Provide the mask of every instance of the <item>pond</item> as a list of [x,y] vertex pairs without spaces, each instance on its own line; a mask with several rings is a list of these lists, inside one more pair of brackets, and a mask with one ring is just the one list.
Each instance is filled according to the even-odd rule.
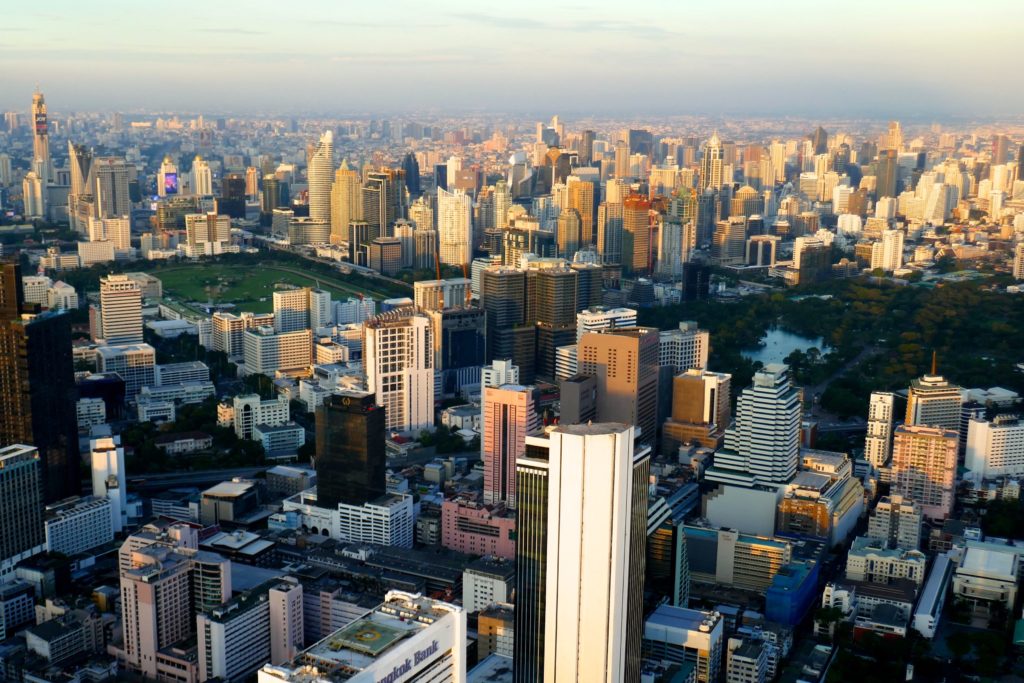
[[813,347],[818,349],[823,355],[830,350],[822,338],[811,338],[792,333],[780,328],[770,328],[762,338],[760,347],[742,351],[743,356],[754,361],[759,361],[764,364],[780,363],[795,350],[805,351]]

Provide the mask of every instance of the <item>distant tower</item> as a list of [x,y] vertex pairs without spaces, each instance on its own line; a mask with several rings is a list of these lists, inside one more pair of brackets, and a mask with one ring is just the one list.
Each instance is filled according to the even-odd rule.
[[726,182],[724,175],[724,156],[722,143],[716,131],[709,140],[705,147],[701,165],[700,187],[702,191],[709,188],[714,189],[720,189]]
[[331,236],[330,240],[332,244],[340,244],[344,242],[350,242],[349,228],[352,221],[361,221],[363,217],[362,194],[362,186],[359,172],[351,167],[345,158],[334,175],[334,180],[331,190]]
[[44,186],[53,180],[53,172],[49,146],[47,110],[43,94],[37,90],[33,95],[32,102],[33,148],[33,161],[32,168],[40,178]]
[[439,188],[437,200],[437,221],[440,244],[439,256],[441,264],[468,267],[472,256],[472,199],[460,189],[450,192]]
[[308,165],[309,207],[309,217],[314,220],[329,222],[331,218],[331,186],[333,170],[333,131],[327,131],[321,136]]
[[212,196],[213,192],[212,173],[209,164],[201,156],[197,155],[193,161],[192,172],[192,184],[191,189],[193,194],[199,196]]
[[169,155],[164,157],[157,176],[157,194],[161,197],[166,197],[170,195],[177,195],[179,191],[179,177],[177,167]]

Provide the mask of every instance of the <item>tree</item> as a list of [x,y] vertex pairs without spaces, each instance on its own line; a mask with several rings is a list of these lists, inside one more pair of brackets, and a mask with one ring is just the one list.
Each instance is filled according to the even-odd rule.
[[960,663],[966,655],[970,652],[972,648],[970,637],[966,632],[958,631],[946,637],[946,644],[947,648],[954,657],[956,662]]

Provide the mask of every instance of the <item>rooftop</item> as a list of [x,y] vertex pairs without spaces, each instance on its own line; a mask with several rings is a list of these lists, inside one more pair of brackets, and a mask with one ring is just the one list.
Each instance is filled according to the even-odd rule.
[[965,573],[993,578],[1016,580],[1018,572],[1019,555],[1011,550],[1001,551],[994,549],[975,547],[968,547],[966,551],[957,573]]

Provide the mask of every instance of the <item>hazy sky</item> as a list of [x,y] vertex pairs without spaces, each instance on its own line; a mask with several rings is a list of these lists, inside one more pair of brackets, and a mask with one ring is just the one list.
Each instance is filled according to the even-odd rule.
[[774,113],[889,116],[1004,115],[1024,113],[1021,40],[1024,33],[1024,3],[1019,0],[859,0],[841,3],[830,0],[626,0],[489,2],[456,0],[225,0],[146,2],[115,0],[49,0],[45,3],[19,2],[0,18],[0,108],[26,108],[37,82],[54,110],[89,109],[327,113],[356,113],[377,111],[472,110],[611,114]]

